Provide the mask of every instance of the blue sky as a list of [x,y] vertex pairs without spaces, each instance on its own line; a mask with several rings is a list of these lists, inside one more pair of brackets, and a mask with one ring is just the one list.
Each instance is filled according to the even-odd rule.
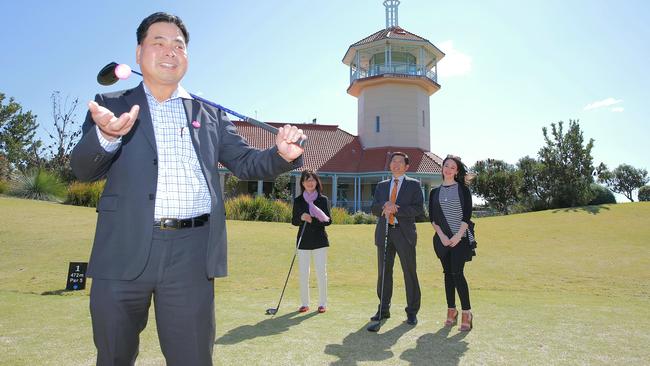
[[[594,164],[604,162],[611,168],[623,163],[650,170],[650,113],[650,2],[642,0],[496,0],[474,1],[402,0],[399,10],[399,26],[429,40],[447,54],[439,65],[441,90],[431,97],[431,151],[439,155],[457,154],[469,165],[480,159],[497,158],[513,163],[525,155],[535,156],[543,142],[542,127],[561,120],[579,119],[585,139],[594,138]],[[154,11],[169,11],[182,17],[188,27],[190,66],[182,85],[187,89],[239,112],[266,121],[307,122],[316,117],[321,124],[335,124],[356,135],[357,100],[345,92],[349,84],[349,69],[340,61],[349,45],[385,27],[385,13],[381,0],[277,1],[107,1],[4,1],[0,20],[5,30],[4,55],[0,59],[0,90],[36,114],[42,126],[52,125],[50,95],[54,89],[85,102],[97,93],[132,87],[139,82],[137,76],[110,87],[99,86],[95,80],[97,71],[110,60],[135,66],[135,30],[142,19]],[[86,115],[84,104],[78,114],[80,120]]]

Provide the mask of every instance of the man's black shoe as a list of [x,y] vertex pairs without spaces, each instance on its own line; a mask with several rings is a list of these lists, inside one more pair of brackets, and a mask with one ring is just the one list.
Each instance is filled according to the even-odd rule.
[[417,318],[415,314],[407,314],[407,324],[415,326],[418,322]]
[[[390,312],[385,312],[381,314],[381,319],[386,319],[390,318]],[[379,313],[378,311],[375,315],[370,318],[371,321],[379,321]]]

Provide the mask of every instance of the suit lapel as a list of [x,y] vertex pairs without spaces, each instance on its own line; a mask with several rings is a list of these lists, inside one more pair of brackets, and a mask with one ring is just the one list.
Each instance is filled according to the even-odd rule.
[[212,159],[215,151],[211,151],[209,140],[208,126],[206,124],[210,122],[207,118],[202,119],[199,113],[201,109],[200,103],[193,99],[182,99],[186,113],[188,127],[194,148],[205,178],[210,188],[213,199],[213,206],[217,195],[211,189],[216,186],[213,181],[213,176],[212,165],[217,166],[215,161],[213,165]]
[[157,153],[157,149],[152,119],[143,85],[141,82],[138,87],[134,88],[131,93],[127,93],[124,97],[128,105],[131,106],[136,104],[140,106],[140,111],[138,115],[138,121],[139,127],[138,127],[148,140],[153,150]]

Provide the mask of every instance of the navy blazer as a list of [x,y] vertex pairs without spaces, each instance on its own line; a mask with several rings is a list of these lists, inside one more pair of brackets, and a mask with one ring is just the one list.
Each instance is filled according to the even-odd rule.
[[[98,217],[95,237],[88,270],[89,277],[105,279],[130,280],[138,277],[144,269],[150,251],[153,228],[155,196],[158,175],[157,150],[152,121],[142,83],[135,88],[96,96],[95,101],[119,116],[136,104],[140,106],[138,118],[129,133],[122,137],[121,146],[114,152],[106,152],[100,145],[92,118],[88,112],[82,128],[84,134],[71,153],[71,166],[75,175],[82,181],[91,181],[106,178],[106,185],[97,206]],[[275,146],[266,150],[259,150],[250,146],[238,133],[223,111],[193,99],[183,99],[187,120],[188,129],[211,196],[210,230],[206,256],[207,278],[227,276],[227,240],[225,224],[225,212],[218,168],[219,161],[238,177],[247,180],[255,180],[273,177],[302,165],[302,157],[290,164],[280,157]],[[192,126],[191,121],[199,121],[200,127],[196,128]]]
[[[399,224],[399,229],[407,240],[409,244],[415,246],[417,242],[416,221],[416,217],[424,215],[423,196],[421,185],[418,180],[405,176],[403,181],[399,188],[396,203],[399,207],[398,211],[395,216]],[[378,222],[375,231],[375,244],[378,246],[384,246],[385,236],[386,218],[381,214],[384,204],[390,199],[389,195],[390,185],[392,178],[379,182],[376,188],[371,208],[372,213],[378,217]]]
[[331,225],[331,217],[328,198],[320,193],[314,203],[314,204],[324,212],[330,219],[328,222],[321,222],[315,217],[312,218],[312,223],[307,223],[301,220],[300,216],[304,213],[309,213],[309,207],[302,194],[294,198],[292,213],[292,225],[301,227],[298,230],[297,241],[302,231],[302,225],[306,225],[302,240],[299,249],[304,249],[308,250],[313,249],[317,249],[329,246],[328,236],[325,230],[325,226]]

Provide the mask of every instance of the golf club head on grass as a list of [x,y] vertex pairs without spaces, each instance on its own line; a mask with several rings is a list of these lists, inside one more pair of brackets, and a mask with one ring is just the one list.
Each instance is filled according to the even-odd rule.
[[267,309],[265,314],[268,315],[275,315],[277,313],[278,309],[276,308],[271,308]]
[[381,326],[381,321],[378,321],[371,324],[367,327],[367,331],[372,332],[377,332],[380,330]]

